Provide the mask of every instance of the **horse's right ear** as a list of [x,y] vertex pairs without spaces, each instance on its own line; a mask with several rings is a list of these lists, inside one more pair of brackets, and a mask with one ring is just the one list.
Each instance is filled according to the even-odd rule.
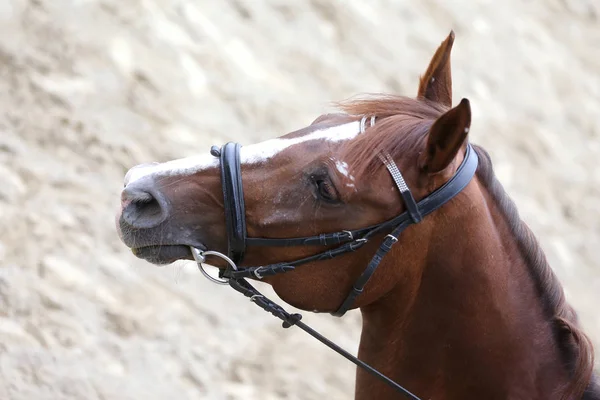
[[431,60],[425,73],[421,78],[417,98],[421,99],[425,99],[442,104],[448,107],[452,107],[452,87],[451,66],[450,55],[455,36],[452,30],[448,36],[439,47]]
[[459,105],[451,109],[437,119],[431,127],[428,134],[426,147],[421,154],[420,163],[420,167],[424,172],[432,174],[437,173],[445,169],[454,159],[467,138],[470,129],[471,119],[471,113],[470,104],[467,99],[462,99]]

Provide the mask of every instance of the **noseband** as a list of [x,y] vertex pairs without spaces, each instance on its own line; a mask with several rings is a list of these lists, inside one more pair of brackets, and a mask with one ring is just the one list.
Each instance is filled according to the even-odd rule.
[[[211,155],[220,158],[221,177],[222,181],[228,249],[227,256],[214,252],[203,252],[192,247],[192,252],[201,269],[206,256],[211,255],[223,258],[228,264],[227,268],[219,270],[220,277],[225,279],[220,283],[226,283],[249,298],[259,306],[282,320],[285,328],[295,325],[304,330],[346,358],[384,381],[409,398],[419,400],[419,398],[395,382],[339,347],[300,321],[301,314],[288,314],[284,309],[265,297],[246,281],[246,278],[258,279],[294,270],[297,266],[311,262],[331,259],[346,253],[355,251],[363,246],[377,234],[387,233],[379,248],[338,309],[331,314],[339,317],[345,314],[351,307],[385,256],[397,241],[399,236],[408,226],[421,222],[424,217],[443,206],[465,188],[475,174],[478,163],[478,156],[469,143],[467,147],[464,159],[453,177],[442,186],[418,202],[414,198],[397,166],[389,154],[385,153],[378,155],[391,175],[401,195],[406,211],[391,219],[372,226],[354,230],[347,230],[304,237],[290,238],[267,238],[247,237],[244,200],[240,156],[240,144],[230,142],[219,148],[214,145],[211,149]],[[291,246],[318,246],[338,246],[314,255],[295,260],[260,266],[241,267],[236,266],[242,262],[247,247],[252,246],[282,247]],[[365,132],[365,117],[361,121],[361,132]],[[375,118],[371,118],[371,127]]]
[[247,235],[245,213],[245,207],[241,171],[240,152],[241,144],[231,142],[224,145],[220,151],[213,147],[210,153],[220,158],[222,188],[224,201],[226,229],[228,244],[228,256],[237,264],[243,260],[246,248],[246,244],[248,240]]

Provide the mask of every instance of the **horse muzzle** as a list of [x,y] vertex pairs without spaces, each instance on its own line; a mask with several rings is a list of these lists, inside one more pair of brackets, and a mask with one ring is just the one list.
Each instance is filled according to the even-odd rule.
[[145,176],[131,182],[126,176],[125,185],[121,195],[121,206],[116,219],[116,226],[120,237],[124,244],[131,248],[134,255],[151,263],[161,265],[171,263],[179,259],[193,259],[189,246],[203,250],[207,248],[201,241],[198,234],[189,229],[181,229],[173,218],[173,209],[167,196],[161,191],[154,178],[150,176]]

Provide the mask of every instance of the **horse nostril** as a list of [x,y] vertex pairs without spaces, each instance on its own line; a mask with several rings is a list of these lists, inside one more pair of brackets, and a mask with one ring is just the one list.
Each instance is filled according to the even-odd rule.
[[122,193],[122,219],[131,227],[140,229],[149,228],[156,226],[165,220],[167,216],[166,203],[160,193],[155,189],[153,183],[149,180],[143,179],[134,182],[126,187]]
[[142,190],[129,188],[125,188],[122,193],[122,202],[125,204],[131,202],[145,203],[153,200],[154,198],[151,193],[146,192]]

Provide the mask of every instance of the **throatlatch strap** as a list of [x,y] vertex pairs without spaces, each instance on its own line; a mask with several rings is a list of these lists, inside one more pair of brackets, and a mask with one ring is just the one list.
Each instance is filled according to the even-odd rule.
[[363,292],[364,288],[380,264],[384,256],[391,250],[392,246],[396,243],[401,232],[412,223],[419,223],[423,218],[415,201],[413,196],[396,164],[388,153],[378,155],[390,173],[404,201],[410,220],[407,220],[396,227],[391,234],[388,234],[366,268],[357,280],[341,306],[332,315],[339,317],[343,316],[350,308],[353,304],[356,298]]
[[339,309],[330,314],[339,317],[343,316],[350,308],[353,304],[356,298],[362,293],[364,288],[380,264],[385,255],[390,251],[393,245],[397,242],[399,237],[403,230],[407,228],[412,223],[408,222],[395,228],[393,232],[387,235],[368,265],[356,282]]

